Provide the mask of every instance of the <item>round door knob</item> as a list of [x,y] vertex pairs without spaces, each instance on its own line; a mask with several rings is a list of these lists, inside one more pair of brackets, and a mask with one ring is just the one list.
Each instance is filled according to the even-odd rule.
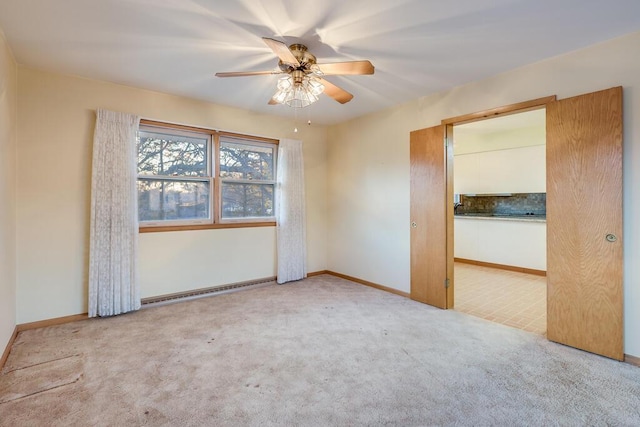
[[413,228],[417,228],[417,223],[415,222],[411,222],[411,227]]
[[612,243],[617,241],[617,236],[614,234],[608,234],[607,233],[606,238],[607,241]]

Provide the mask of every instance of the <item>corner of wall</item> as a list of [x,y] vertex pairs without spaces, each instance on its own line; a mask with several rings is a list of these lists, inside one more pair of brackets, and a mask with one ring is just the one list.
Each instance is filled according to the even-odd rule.
[[17,114],[17,62],[2,30],[0,27],[0,352],[2,356],[2,363],[7,356],[11,343],[15,336],[16,324],[16,308],[17,304],[16,293],[16,204]]

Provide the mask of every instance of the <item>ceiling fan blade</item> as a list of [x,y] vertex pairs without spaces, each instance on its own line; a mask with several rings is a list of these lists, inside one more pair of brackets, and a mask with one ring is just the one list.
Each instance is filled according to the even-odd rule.
[[324,75],[367,75],[374,74],[374,67],[369,60],[364,60],[362,61],[357,61],[343,62],[331,63],[317,64]]
[[301,66],[299,62],[289,49],[285,43],[272,39],[263,37],[262,39],[267,45],[278,57],[283,63],[293,65],[297,67]]
[[324,93],[332,98],[338,102],[344,104],[348,102],[353,98],[352,94],[337,86],[331,83],[324,79],[320,78],[321,83],[325,86]]
[[277,102],[274,98],[271,98],[268,103],[268,105],[277,105],[281,103]]
[[261,71],[233,72],[219,72],[215,74],[215,76],[220,77],[237,77],[246,76],[265,75],[280,74],[281,72],[274,70],[270,70],[268,71]]

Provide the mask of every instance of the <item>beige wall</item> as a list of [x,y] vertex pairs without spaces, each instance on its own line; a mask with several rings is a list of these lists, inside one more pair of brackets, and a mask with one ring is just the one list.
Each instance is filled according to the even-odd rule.
[[16,197],[15,189],[16,181],[16,96],[17,92],[16,73],[16,63],[0,28],[0,355],[2,354],[12,334],[16,324],[16,294],[15,219]]
[[640,357],[640,269],[640,185],[640,106],[640,57],[637,53],[640,42],[640,32],[630,35],[531,65],[442,93],[418,99],[398,107],[347,122],[329,129],[329,223],[328,268],[332,270],[407,292],[410,288],[409,201],[409,132],[439,124],[442,119],[555,94],[563,98],[620,85],[624,86],[624,242],[625,353]]
[[454,193],[465,194],[492,193],[544,193],[546,189],[546,145],[541,145],[463,154],[454,156]]
[[[326,270],[326,129],[318,126],[301,128],[299,134],[292,134],[293,120],[257,114],[224,106],[103,82],[44,72],[19,66],[18,76],[17,269],[17,322],[22,323],[86,312],[87,286],[91,151],[96,107],[134,113],[147,118],[277,138],[294,137],[304,141],[307,198],[308,270]],[[267,228],[150,233],[140,235],[140,276],[142,297],[152,296],[221,284],[275,276],[275,229]]]
[[544,122],[537,126],[505,131],[499,131],[488,133],[479,133],[467,130],[462,132],[464,125],[454,127],[454,156],[490,151],[519,148],[546,144],[546,133],[545,124]]

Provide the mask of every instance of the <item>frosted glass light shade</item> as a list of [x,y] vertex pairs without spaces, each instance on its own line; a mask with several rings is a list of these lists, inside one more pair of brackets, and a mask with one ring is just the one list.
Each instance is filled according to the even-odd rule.
[[319,96],[324,90],[324,86],[318,78],[305,75],[300,83],[294,82],[292,76],[286,76],[279,79],[277,85],[277,91],[272,100],[278,103],[283,103],[295,108],[303,108],[319,100]]

